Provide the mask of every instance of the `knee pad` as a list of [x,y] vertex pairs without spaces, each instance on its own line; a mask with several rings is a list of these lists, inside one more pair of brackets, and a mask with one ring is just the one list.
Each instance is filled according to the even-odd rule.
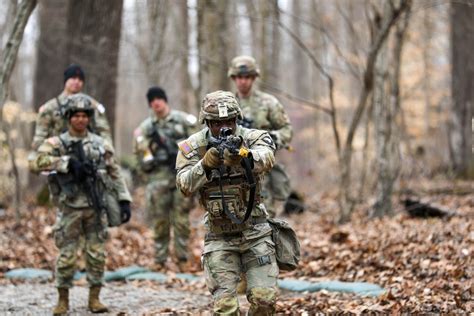
[[251,289],[250,289],[247,296],[249,301],[252,305],[263,306],[274,307],[274,306],[276,302],[277,293],[276,289],[272,288],[268,288],[256,287]]

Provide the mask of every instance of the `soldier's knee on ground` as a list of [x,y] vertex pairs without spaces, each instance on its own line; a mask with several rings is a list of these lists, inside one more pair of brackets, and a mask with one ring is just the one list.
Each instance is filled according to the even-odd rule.
[[272,288],[255,287],[249,290],[247,297],[249,302],[250,302],[251,306],[249,310],[249,315],[273,315],[275,312],[275,307],[277,294],[276,289]]
[[226,296],[220,298],[215,301],[213,307],[214,315],[239,315],[239,305],[237,296]]

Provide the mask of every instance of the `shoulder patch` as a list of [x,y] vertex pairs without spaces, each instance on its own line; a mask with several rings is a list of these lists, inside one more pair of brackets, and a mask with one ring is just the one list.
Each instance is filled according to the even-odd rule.
[[60,140],[58,136],[57,138],[55,135],[55,137],[51,137],[46,140],[47,142],[48,143],[54,147],[56,147],[60,144]]
[[139,127],[135,129],[133,133],[134,137],[136,138],[142,135],[142,131],[140,127]]
[[98,104],[97,107],[97,109],[100,114],[104,114],[105,112],[105,108],[103,104]]
[[193,151],[193,149],[192,147],[187,140],[183,140],[185,141],[181,141],[178,145],[179,148],[184,155],[187,155]]

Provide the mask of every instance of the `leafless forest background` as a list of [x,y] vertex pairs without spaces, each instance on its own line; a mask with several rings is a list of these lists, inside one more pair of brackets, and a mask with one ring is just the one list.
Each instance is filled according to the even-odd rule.
[[[39,106],[62,91],[62,72],[69,63],[81,63],[86,73],[85,91],[103,103],[114,130],[116,150],[124,160],[131,156],[132,130],[149,114],[145,94],[148,86],[159,84],[167,90],[171,107],[197,114],[202,96],[215,89],[234,89],[226,73],[231,58],[242,53],[255,56],[263,72],[258,84],[261,89],[277,96],[289,114],[294,128],[293,151],[280,153],[277,158],[285,162],[295,188],[308,197],[337,190],[342,220],[348,218],[355,205],[362,201],[372,201],[374,215],[389,213],[392,194],[416,189],[416,179],[472,177],[472,120],[474,63],[470,54],[474,47],[473,0],[326,1],[322,0],[246,0],[224,1],[215,0],[81,1],[41,0],[28,21],[11,78],[5,90],[9,99],[3,108],[2,161],[1,173],[5,200],[14,201],[15,181],[10,180],[18,173],[21,188],[33,189],[31,183],[39,181],[27,173],[26,163],[36,110]],[[21,1],[11,0],[0,2],[0,38],[2,49],[6,44]]]

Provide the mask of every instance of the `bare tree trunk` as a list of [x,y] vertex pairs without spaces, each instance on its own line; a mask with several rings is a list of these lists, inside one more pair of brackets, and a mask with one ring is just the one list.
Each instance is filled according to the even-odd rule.
[[474,50],[474,25],[472,22],[474,19],[474,1],[470,0],[465,2],[451,1],[451,18],[452,88],[453,106],[451,114],[451,120],[449,128],[450,151],[452,166],[458,176],[463,177],[469,176],[469,169],[473,170],[470,177],[474,176],[474,162],[472,156],[471,140],[472,118],[474,103],[474,60],[471,55]]
[[37,0],[23,0],[19,6],[11,32],[5,48],[3,49],[3,53],[0,74],[0,118],[1,130],[5,133],[9,150],[13,171],[16,183],[15,205],[17,222],[19,221],[20,215],[21,191],[21,186],[18,169],[16,163],[14,148],[11,139],[8,126],[3,121],[3,106],[7,98],[7,91],[10,78],[17,58],[19,47],[21,43],[26,25],[37,3]]
[[[0,74],[0,107],[2,110],[7,97],[7,92],[9,81],[11,75],[17,58],[18,50],[22,40],[24,31],[29,18],[37,3],[37,0],[23,0],[21,3],[16,16],[12,30],[3,52]],[[2,120],[2,111],[0,111],[0,123]]]
[[431,59],[432,44],[431,43],[433,27],[431,21],[432,17],[430,7],[423,9],[423,32],[424,30],[423,38],[425,42],[423,46],[423,73],[424,71],[423,80],[423,91],[425,102],[424,116],[425,124],[425,132],[428,136],[430,132],[430,122],[431,100],[431,78],[432,74]]
[[[397,28],[393,52],[393,67],[390,80],[391,84],[389,98],[384,97],[384,87],[379,87],[373,92],[376,97],[382,94],[381,98],[374,103],[375,107],[376,143],[377,180],[376,185],[376,200],[371,217],[381,217],[385,215],[390,215],[393,213],[391,200],[394,183],[398,175],[399,165],[399,152],[400,138],[395,125],[397,113],[400,106],[400,80],[401,56],[404,43],[405,35],[409,20],[410,14],[409,8],[404,16],[403,23],[397,24]],[[384,85],[383,78],[378,78],[381,80],[377,84]],[[385,73],[387,64],[381,67]],[[379,60],[380,63],[387,61]],[[379,58],[385,55],[381,54]]]
[[84,0],[81,1],[71,1],[68,11],[68,41],[67,45],[68,59],[70,63],[77,63],[84,67],[86,74],[86,92],[90,94],[104,104],[107,110],[106,114],[113,133],[115,125],[116,82],[118,67],[118,58],[122,16],[123,0],[106,1]]
[[194,113],[199,110],[199,101],[195,97],[196,95],[192,85],[189,70],[189,53],[190,49],[189,42],[189,22],[187,0],[177,0],[178,20],[176,27],[178,31],[179,41],[178,45],[179,57],[179,79],[181,86],[181,90],[179,102],[187,112]]
[[351,166],[353,149],[352,145],[356,130],[359,124],[361,117],[365,110],[368,98],[373,88],[374,72],[375,62],[381,47],[385,41],[393,25],[397,22],[398,18],[411,4],[411,0],[402,0],[399,7],[391,7],[390,14],[382,16],[380,28],[376,30],[366,61],[366,67],[364,71],[364,75],[363,86],[355,112],[352,118],[346,138],[344,146],[340,155],[340,182],[339,203],[341,212],[339,222],[344,222],[349,221],[352,213],[355,201],[351,193]]
[[149,42],[148,40],[149,47],[149,51],[147,63],[148,78],[151,84],[155,85],[159,85],[163,84],[163,80],[166,80],[162,74],[161,68],[162,59],[165,46],[165,36],[168,24],[168,16],[170,8],[169,1],[167,0],[147,0],[147,7],[149,31]]
[[227,69],[229,52],[228,37],[227,12],[229,1],[211,0],[198,0],[198,29],[199,81],[200,100],[206,94],[215,90],[229,90],[229,81],[227,77]]
[[37,49],[37,63],[35,72],[33,104],[36,110],[45,102],[49,99],[57,95],[62,89],[64,83],[62,73],[67,65],[68,60],[66,52],[67,36],[67,14],[70,1],[58,0],[42,0],[39,4],[39,26],[40,32]]

